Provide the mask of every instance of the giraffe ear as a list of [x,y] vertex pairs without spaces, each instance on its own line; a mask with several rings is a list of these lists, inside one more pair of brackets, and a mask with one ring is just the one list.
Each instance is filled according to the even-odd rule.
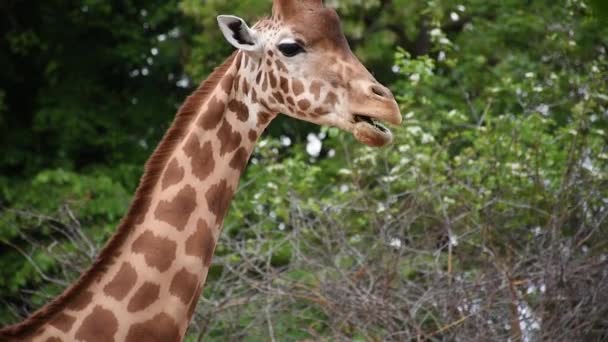
[[221,15],[217,17],[219,26],[227,41],[236,48],[247,51],[256,51],[260,49],[258,38],[256,31],[250,29],[244,20],[238,17],[230,15]]

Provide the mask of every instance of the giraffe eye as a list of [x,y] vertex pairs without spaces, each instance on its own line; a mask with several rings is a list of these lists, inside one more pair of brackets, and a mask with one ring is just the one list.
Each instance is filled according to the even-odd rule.
[[301,53],[305,52],[304,48],[299,44],[294,42],[295,43],[283,43],[278,45],[278,48],[284,56],[289,57],[293,57]]

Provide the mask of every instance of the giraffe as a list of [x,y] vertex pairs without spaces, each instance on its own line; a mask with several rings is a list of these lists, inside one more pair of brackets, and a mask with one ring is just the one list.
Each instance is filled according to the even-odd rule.
[[99,341],[182,341],[204,285],[225,215],[256,142],[269,123],[280,113],[321,125],[335,126],[352,133],[357,140],[370,146],[383,146],[391,142],[392,134],[380,121],[397,125],[401,123],[401,114],[392,93],[374,79],[352,52],[342,32],[338,15],[319,0],[273,0],[272,15],[262,19],[250,28],[242,18],[229,15],[218,16],[218,25],[225,39],[237,49],[181,106],[172,125],[146,164],[145,171],[127,214],[92,266],[67,290],[21,323],[0,329],[0,340],[57,342],[74,341],[92,342]]

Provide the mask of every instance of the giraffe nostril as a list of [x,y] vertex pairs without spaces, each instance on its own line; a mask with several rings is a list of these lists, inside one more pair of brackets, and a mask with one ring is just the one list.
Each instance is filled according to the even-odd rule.
[[376,95],[383,98],[390,98],[391,96],[390,92],[385,88],[381,86],[377,85],[372,85],[371,87],[371,91]]

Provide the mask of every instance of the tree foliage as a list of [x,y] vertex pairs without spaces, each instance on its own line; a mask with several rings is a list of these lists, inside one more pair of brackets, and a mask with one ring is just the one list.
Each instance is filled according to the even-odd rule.
[[[259,143],[233,203],[188,340],[410,340],[602,340],[608,338],[608,244],[608,81],[608,30],[603,21],[602,2],[588,1],[483,1],[346,0],[325,2],[338,8],[353,50],[397,96],[406,123],[395,130],[395,144],[379,151],[358,145],[348,134],[283,118],[276,121]],[[47,301],[84,268],[111,233],[127,206],[145,160],[168,125],[179,101],[231,51],[216,28],[215,15],[234,12],[252,22],[269,11],[269,1],[91,1],[56,1],[8,1],[0,6],[1,53],[0,128],[4,158],[0,162],[0,302],[0,324],[12,322]],[[318,154],[307,149],[312,143],[323,146]]]

